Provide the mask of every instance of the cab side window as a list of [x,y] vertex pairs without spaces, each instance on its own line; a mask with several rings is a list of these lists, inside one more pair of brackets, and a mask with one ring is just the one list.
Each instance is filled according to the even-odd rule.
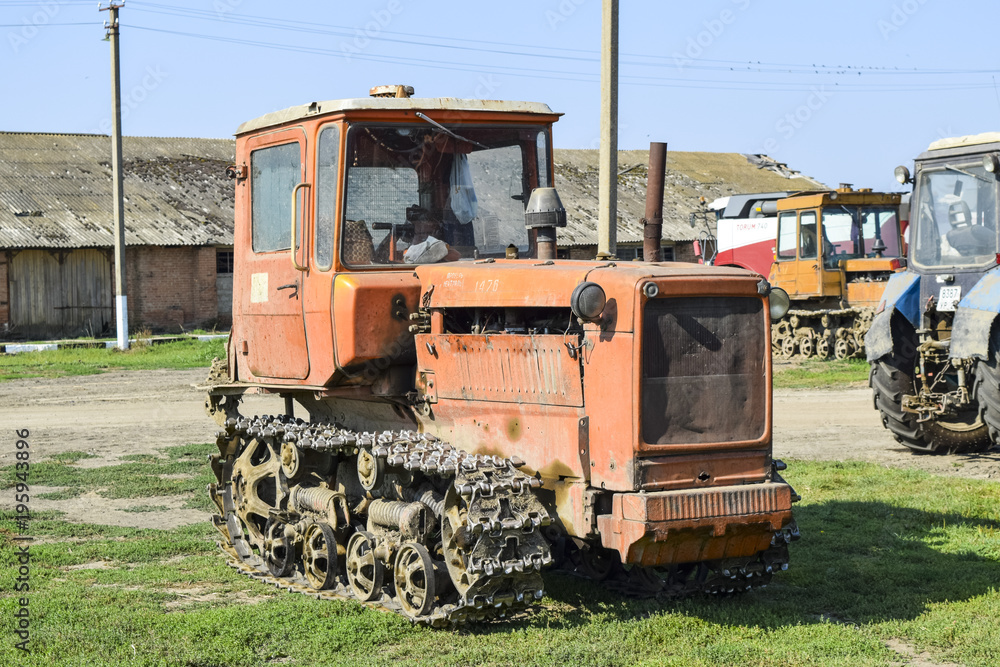
[[301,151],[298,143],[291,143],[256,150],[251,153],[251,219],[253,251],[257,253],[291,249],[291,198],[294,187],[301,179]]
[[336,226],[336,209],[338,198],[338,176],[340,135],[338,126],[328,126],[321,131],[318,144],[318,159],[316,200],[315,255],[317,267],[326,271],[333,265],[334,230]]
[[817,239],[817,217],[815,211],[809,211],[800,213],[799,228],[799,259],[816,259],[818,246]]
[[779,229],[777,253],[777,259],[782,260],[791,260],[796,258],[796,214],[793,210],[780,213],[779,220]]

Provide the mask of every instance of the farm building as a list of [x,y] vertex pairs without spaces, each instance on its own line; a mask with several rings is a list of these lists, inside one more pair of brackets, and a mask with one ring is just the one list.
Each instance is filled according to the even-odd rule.
[[[114,326],[114,305],[110,138],[100,135],[25,133],[0,133],[0,338],[39,338],[110,333]],[[124,141],[126,268],[129,320],[133,330],[175,331],[209,325],[226,326],[231,319],[233,210],[233,186],[223,172],[234,156],[233,140],[127,137]],[[709,215],[700,202],[735,193],[819,189],[823,185],[763,156],[734,153],[668,152],[664,204],[664,258],[694,262],[693,242],[708,226]],[[568,213],[568,226],[558,233],[559,257],[590,259],[596,255],[598,206],[598,150],[555,150],[556,184]],[[619,152],[618,258],[640,259],[648,151]],[[692,212],[701,215],[692,225]]]
[[[736,153],[678,152],[667,151],[663,212],[663,255],[665,260],[696,261],[694,243],[705,230],[714,233],[714,216],[699,202],[702,197],[710,202],[717,198],[738,193],[827,189],[823,184],[763,155],[748,155]],[[554,153],[556,185],[567,212],[568,225],[558,233],[559,256],[574,259],[593,259],[597,246],[599,151],[556,149]],[[646,180],[649,157],[648,150],[619,151],[617,257],[623,260],[642,259],[642,220],[645,209]]]
[[[0,335],[9,338],[35,338],[105,334],[114,329],[113,236],[111,189],[110,140],[108,136],[29,133],[0,133]],[[234,143],[230,140],[129,137],[124,138],[124,185],[126,241],[126,284],[131,328],[175,331],[198,326],[226,324],[231,316],[233,204],[232,183],[225,177],[224,167],[233,160]]]

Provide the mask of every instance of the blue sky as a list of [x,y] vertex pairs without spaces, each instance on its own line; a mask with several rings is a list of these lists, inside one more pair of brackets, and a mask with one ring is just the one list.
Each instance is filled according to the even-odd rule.
[[[833,186],[842,181],[878,189],[899,189],[891,177],[894,165],[908,163],[938,137],[1000,130],[1000,93],[995,80],[1000,67],[988,61],[1000,7],[986,0],[946,3],[941,0],[848,0],[820,3],[715,0],[697,3],[621,1],[620,148],[646,148],[650,140],[667,141],[671,150],[765,153]],[[228,137],[242,121],[273,110],[311,101],[365,95],[372,84],[407,83],[420,95],[539,100],[566,114],[554,129],[557,148],[596,148],[599,122],[600,0],[551,0],[492,2],[407,0],[266,2],[262,0],[182,0],[172,3],[129,0],[122,11],[122,72],[126,135]],[[110,125],[109,50],[96,0],[0,0],[0,76],[5,98],[0,110],[0,131],[106,132]]]

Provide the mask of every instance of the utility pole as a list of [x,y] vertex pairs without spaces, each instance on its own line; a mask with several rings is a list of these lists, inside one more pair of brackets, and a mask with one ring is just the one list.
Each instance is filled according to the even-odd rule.
[[617,222],[617,127],[618,105],[618,32],[619,0],[602,0],[601,64],[601,112],[600,129],[599,186],[598,259],[614,257],[616,250]]
[[107,30],[106,38],[110,40],[112,61],[111,65],[113,110],[112,121],[112,157],[114,214],[113,218],[114,228],[115,303],[116,317],[117,343],[118,348],[124,350],[129,349],[129,340],[125,266],[125,238],[123,192],[121,111],[119,30],[118,11],[125,4],[124,0],[117,4],[112,0],[107,7],[99,7],[99,11],[109,11],[109,19],[105,26]]

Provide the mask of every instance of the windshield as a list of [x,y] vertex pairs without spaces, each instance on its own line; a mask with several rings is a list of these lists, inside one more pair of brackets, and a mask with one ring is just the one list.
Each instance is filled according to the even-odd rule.
[[930,267],[946,266],[979,265],[994,261],[997,253],[996,217],[996,181],[994,176],[983,169],[981,162],[973,163],[949,163],[920,171],[916,187],[915,228],[911,234],[914,238],[913,259],[917,264]]
[[405,265],[504,255],[508,246],[515,245],[522,254],[530,249],[523,211],[533,187],[551,186],[548,133],[545,128],[520,126],[484,126],[450,125],[445,128],[427,122],[413,125],[351,125],[347,143],[347,170],[341,256],[348,265]]
[[824,263],[827,268],[838,268],[840,260],[870,257],[875,257],[877,248],[884,245],[881,257],[897,257],[901,255],[898,215],[894,207],[866,207],[838,205],[824,208],[822,212],[822,220],[824,240]]

